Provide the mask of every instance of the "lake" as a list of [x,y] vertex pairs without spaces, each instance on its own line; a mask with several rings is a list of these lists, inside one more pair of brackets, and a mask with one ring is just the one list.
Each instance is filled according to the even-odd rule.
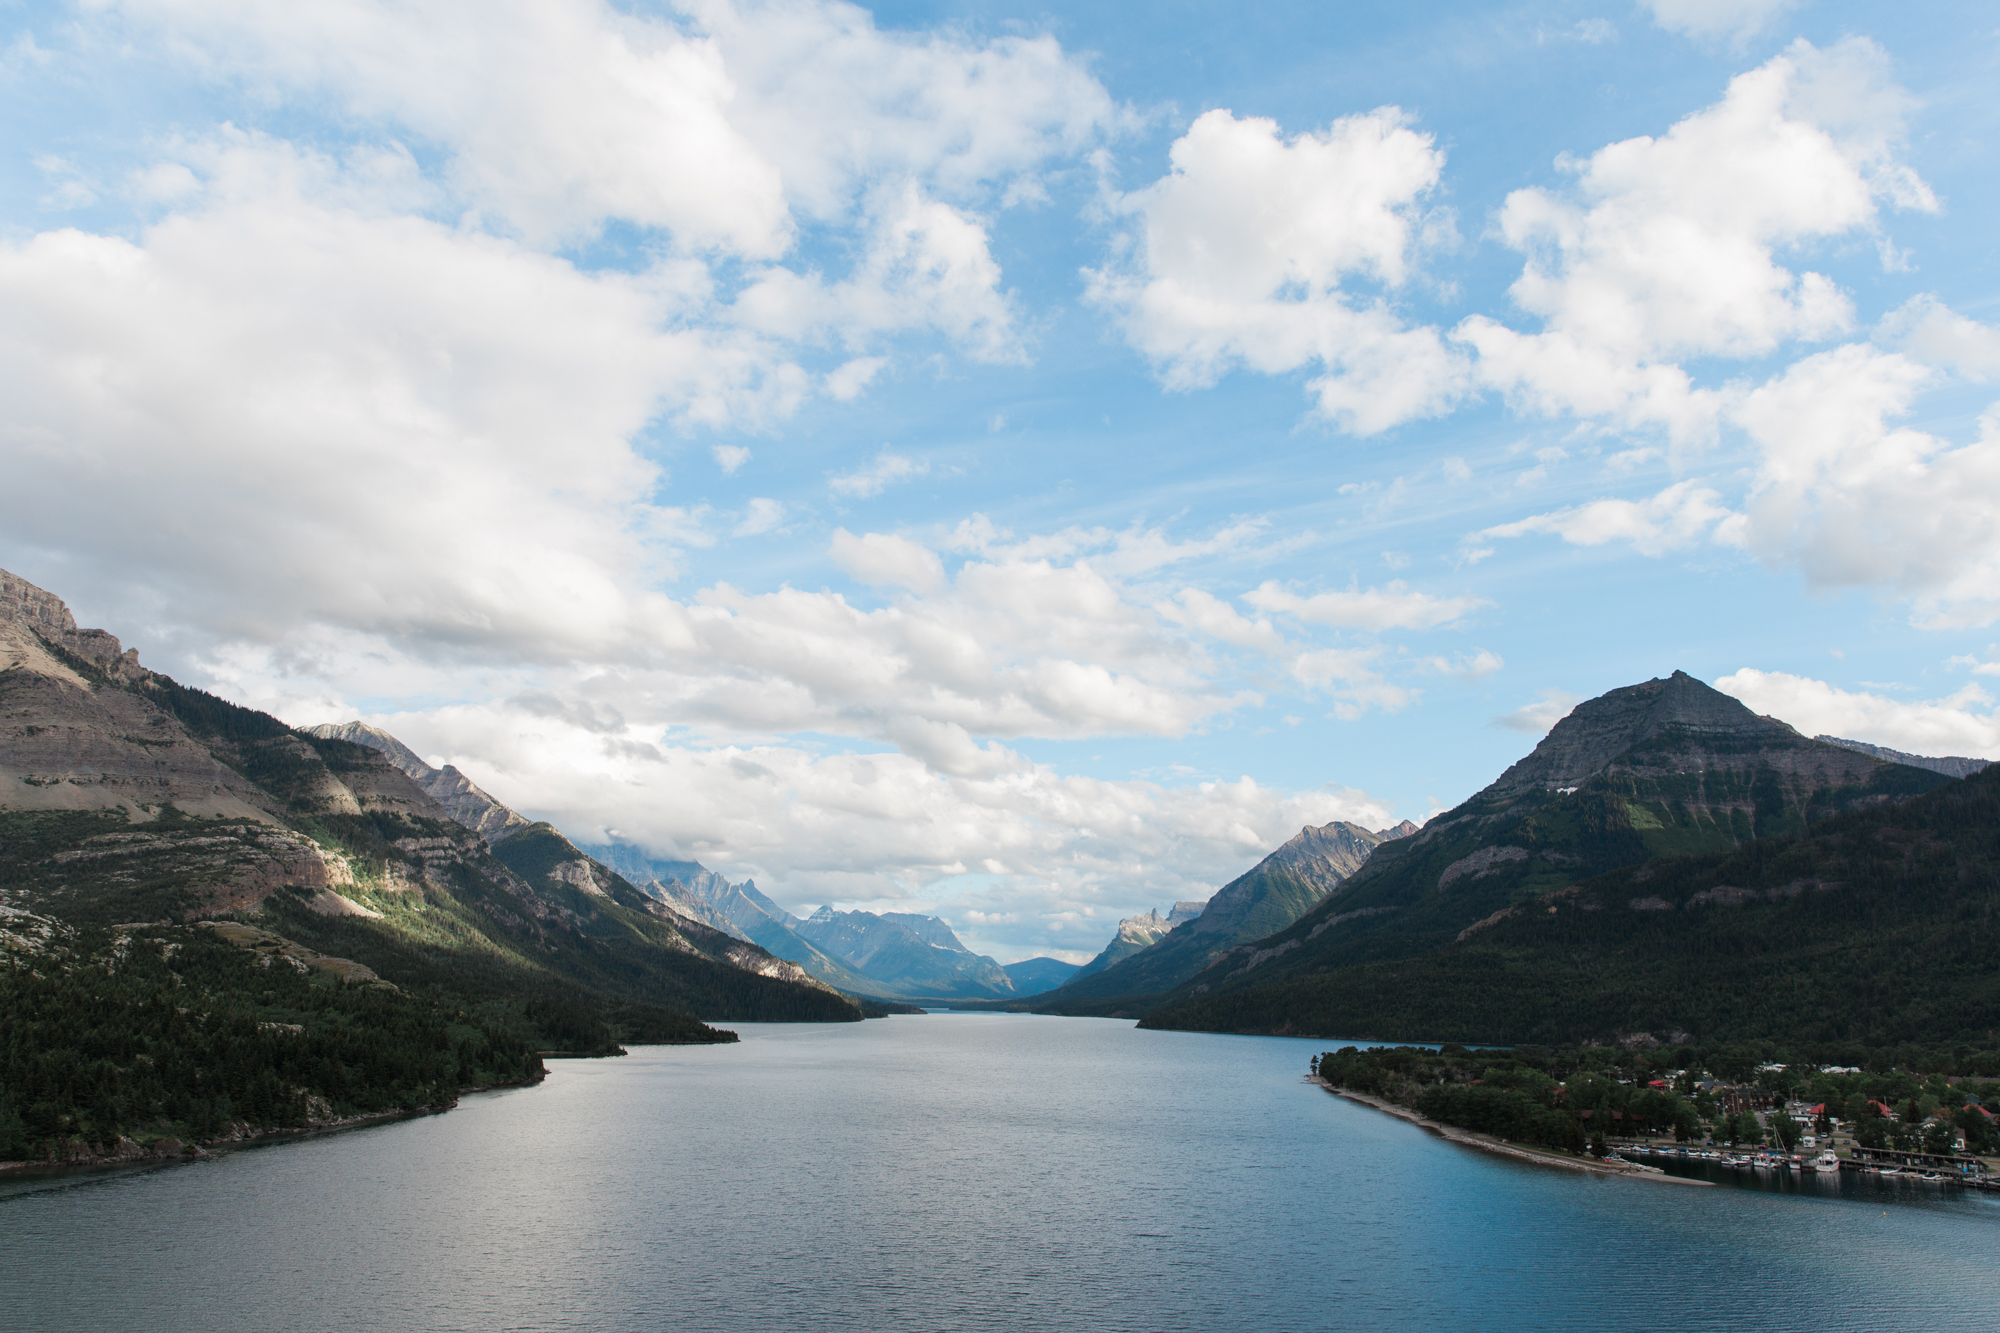
[[1290,1330],[1347,1327],[1625,1329],[1992,1329],[2000,1317],[2000,1196],[1940,1190],[1806,1192],[1664,1185],[1532,1167],[1458,1147],[1303,1082],[1309,1057],[1334,1042],[1137,1031],[1126,1021],[941,1013],[835,1026],[742,1026],[739,1046],[638,1049],[622,1060],[556,1062],[542,1087],[471,1096],[452,1113],[228,1154],[210,1161],[61,1179],[0,1179],[0,1327],[43,1330],[943,1330]]

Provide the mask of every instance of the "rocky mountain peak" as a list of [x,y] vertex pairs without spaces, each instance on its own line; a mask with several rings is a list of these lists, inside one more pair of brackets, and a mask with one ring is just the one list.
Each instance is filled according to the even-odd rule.
[[489,843],[496,843],[530,826],[528,820],[486,793],[452,765],[434,768],[393,736],[380,729],[356,720],[341,724],[321,724],[304,729],[308,735],[361,745],[381,753],[391,765],[412,779],[430,798],[442,806],[454,821],[479,833]]
[[[41,666],[31,662],[33,637],[58,646],[116,676],[133,680],[150,674],[139,666],[137,649],[123,650],[117,637],[101,629],[80,629],[64,600],[0,568],[0,635],[15,641],[8,656],[23,665]],[[28,643],[21,642],[24,632],[30,636]]]
[[1756,742],[1765,748],[1789,749],[1813,744],[1784,723],[1756,714],[1735,699],[1678,670],[1669,676],[1614,690],[1581,704],[1556,725],[1530,755],[1510,767],[1492,786],[1499,793],[1576,786],[1600,774],[1637,747],[1668,732],[1685,736],[1692,747],[1705,748],[1719,742]]
[[62,599],[0,568],[0,621],[25,624],[53,637],[75,633],[78,627],[73,616]]

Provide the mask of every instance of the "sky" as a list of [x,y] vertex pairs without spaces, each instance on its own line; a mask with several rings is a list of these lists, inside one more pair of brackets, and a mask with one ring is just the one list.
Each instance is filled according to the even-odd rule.
[[1988,6],[1685,0],[1592,4],[595,3],[591,0],[110,0],[0,4],[0,566],[56,593],[172,676],[302,724],[363,718],[584,842],[614,837],[748,878],[785,906],[931,912],[997,959],[1091,957],[1126,915],[1209,894],[1309,823],[1419,821],[1484,787],[1580,699],[1681,669],[1794,726],[1930,754],[2000,756],[2000,110],[2000,22]]

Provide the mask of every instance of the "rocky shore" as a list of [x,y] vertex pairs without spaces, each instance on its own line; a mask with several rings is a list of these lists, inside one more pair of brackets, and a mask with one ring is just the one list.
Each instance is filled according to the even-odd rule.
[[1674,1184],[1709,1186],[1712,1182],[1669,1175],[1660,1168],[1631,1162],[1610,1163],[1532,1149],[1428,1119],[1410,1109],[1376,1097],[1336,1087],[1315,1075],[1308,1078],[1332,1094],[1370,1107],[1427,1130],[1453,1143],[1539,1165],[1605,1176],[1627,1177]]

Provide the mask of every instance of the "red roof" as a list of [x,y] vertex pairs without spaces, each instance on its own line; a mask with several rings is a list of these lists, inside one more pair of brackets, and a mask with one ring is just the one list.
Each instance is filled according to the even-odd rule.
[[1662,1089],[1668,1089],[1670,1086],[1669,1081],[1656,1079],[1649,1082],[1647,1086],[1651,1088]]

